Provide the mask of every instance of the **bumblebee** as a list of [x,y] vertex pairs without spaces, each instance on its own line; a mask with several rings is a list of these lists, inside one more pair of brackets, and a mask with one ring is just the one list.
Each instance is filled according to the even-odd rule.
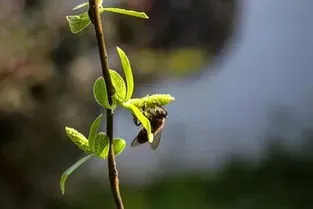
[[[168,114],[164,107],[157,105],[159,106],[151,107],[144,107],[143,110],[144,115],[147,117],[150,122],[151,127],[151,131],[154,136],[154,139],[152,143],[151,142],[151,147],[152,149],[156,149],[159,145],[163,128],[164,128],[165,122]],[[134,147],[145,143],[148,142],[148,136],[147,132],[145,128],[141,128],[138,134],[131,144],[132,147]],[[139,120],[133,115],[134,116],[133,120],[134,120],[135,125],[140,126],[141,124]]]

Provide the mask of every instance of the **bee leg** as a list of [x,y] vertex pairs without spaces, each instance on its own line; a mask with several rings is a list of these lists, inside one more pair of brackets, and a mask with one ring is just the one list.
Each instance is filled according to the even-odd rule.
[[146,108],[146,102],[145,102],[142,108],[142,111],[145,112]]
[[136,126],[137,126],[141,125],[141,123],[133,113],[133,120]]

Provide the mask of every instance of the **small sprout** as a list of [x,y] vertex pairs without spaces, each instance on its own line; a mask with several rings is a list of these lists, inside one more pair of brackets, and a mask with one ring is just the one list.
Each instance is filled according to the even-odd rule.
[[88,141],[85,136],[76,130],[72,128],[68,127],[65,127],[65,130],[67,135],[71,140],[74,144],[75,144],[82,150],[87,153],[91,153],[91,149],[90,149]]

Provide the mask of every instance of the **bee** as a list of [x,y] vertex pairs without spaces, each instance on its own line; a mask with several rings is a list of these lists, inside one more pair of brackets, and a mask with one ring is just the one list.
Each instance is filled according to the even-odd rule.
[[[165,121],[167,117],[168,114],[166,110],[161,106],[155,106],[154,108],[150,107],[148,108],[144,107],[143,110],[144,115],[147,117],[150,122],[151,127],[151,131],[154,136],[154,140],[151,144],[151,148],[155,150],[158,146],[160,142],[162,131],[164,127]],[[148,142],[148,136],[147,132],[145,128],[141,128],[137,136],[133,141],[131,144],[132,147]],[[133,118],[134,122],[137,126],[141,125],[140,121],[134,116]]]

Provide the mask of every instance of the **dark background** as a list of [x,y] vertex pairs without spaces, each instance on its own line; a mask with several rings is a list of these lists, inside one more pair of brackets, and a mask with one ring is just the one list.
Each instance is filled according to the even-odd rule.
[[[194,208],[233,209],[260,208],[287,209],[312,208],[313,168],[312,142],[313,138],[313,93],[312,72],[313,36],[312,17],[313,1],[269,0],[259,1],[237,0],[126,0],[122,1],[104,1],[104,6],[114,6],[143,11],[150,16],[149,21],[111,13],[102,14],[111,67],[120,72],[120,65],[114,46],[120,46],[130,58],[135,76],[136,89],[135,96],[157,93],[171,93],[177,100],[168,107],[169,116],[158,150],[152,151],[147,145],[136,148],[127,147],[124,153],[117,158],[122,194],[126,208]],[[114,208],[108,182],[106,161],[92,160],[77,170],[68,180],[65,197],[60,195],[59,180],[62,172],[84,155],[65,135],[64,126],[71,126],[87,135],[90,123],[101,110],[92,97],[92,84],[101,72],[94,31],[91,26],[79,34],[71,34],[64,16],[76,13],[70,9],[83,1],[0,0],[0,209],[19,209],[62,208],[67,209]],[[115,120],[115,135],[126,139],[129,144],[139,130],[133,124],[131,115],[123,110],[117,110]]]

